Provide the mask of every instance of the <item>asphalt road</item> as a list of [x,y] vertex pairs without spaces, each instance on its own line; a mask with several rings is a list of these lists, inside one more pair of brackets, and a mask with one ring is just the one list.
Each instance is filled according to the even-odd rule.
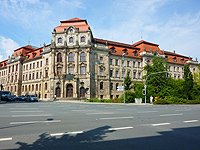
[[120,150],[124,149],[131,150],[200,150],[200,105],[165,105],[161,106],[147,105],[96,104],[64,102],[43,102],[29,103],[25,102],[23,103],[12,103],[0,104],[0,149],[17,149],[24,150],[28,149],[43,150],[57,149],[68,150],[84,149],[91,150],[95,149],[110,150]]

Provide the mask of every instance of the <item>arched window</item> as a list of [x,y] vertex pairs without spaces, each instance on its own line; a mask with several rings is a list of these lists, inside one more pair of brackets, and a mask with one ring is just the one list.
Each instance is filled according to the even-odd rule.
[[58,43],[62,43],[62,38],[58,38]]
[[103,63],[103,57],[100,57],[100,63]]
[[69,40],[70,43],[74,42],[73,41],[73,37],[70,37]]
[[117,89],[119,85],[120,84],[116,83],[116,91]]
[[81,61],[85,61],[85,54],[86,53],[82,52],[80,58],[81,56],[80,60],[81,58]]
[[81,38],[81,42],[85,42],[85,37],[83,35]]
[[61,95],[61,91],[59,87],[57,87],[56,90],[56,97],[60,97]]
[[73,53],[71,53],[73,52],[69,53],[69,62],[75,61],[73,59]]
[[45,83],[45,90],[47,90],[47,83]]
[[102,91],[103,87],[103,82],[100,82],[100,88]]
[[62,55],[63,54],[59,53],[57,55],[57,62],[62,62]]

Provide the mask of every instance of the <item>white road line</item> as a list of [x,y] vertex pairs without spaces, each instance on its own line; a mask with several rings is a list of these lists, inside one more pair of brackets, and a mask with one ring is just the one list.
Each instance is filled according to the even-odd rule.
[[33,117],[46,116],[52,116],[52,114],[44,114],[42,115],[12,115],[12,117]]
[[13,113],[20,112],[45,112],[43,111],[9,111]]
[[41,107],[52,107],[50,106],[38,106]]
[[159,111],[141,111],[139,112],[137,113],[148,113],[157,112]]
[[118,130],[131,129],[135,127],[130,126],[128,127],[124,127],[114,128],[110,128],[107,130]]
[[198,122],[200,120],[190,120],[186,121],[182,121],[186,123]]
[[37,121],[23,122],[12,122],[9,124],[28,124],[41,123],[48,123],[61,122],[61,120],[54,120],[50,121]]
[[124,111],[129,110],[137,110],[135,109],[116,109],[119,110],[126,110]]
[[150,124],[153,126],[159,126],[168,125],[172,123],[160,123],[158,124]]
[[60,136],[67,135],[76,134],[80,134],[84,132],[85,131],[76,131],[74,132],[70,132],[60,133],[50,134],[50,136]]
[[109,120],[116,119],[126,119],[135,118],[132,116],[128,116],[130,117],[118,117],[106,118],[100,118],[100,120],[108,120],[111,119]]
[[71,110],[74,111],[95,111],[97,109],[93,110]]
[[159,115],[162,116],[179,116],[184,114],[165,114],[163,115]]
[[8,138],[0,138],[0,141],[5,141],[12,140],[12,137]]
[[103,114],[101,115],[108,114],[114,114],[114,112],[103,112],[101,113],[85,113],[88,115],[100,115]]
[[27,106],[14,106],[17,107],[29,107]]
[[187,110],[174,110],[177,111],[191,111],[189,109]]
[[30,109],[28,110],[32,109],[30,110],[35,109],[40,109],[38,108],[8,108],[11,109]]

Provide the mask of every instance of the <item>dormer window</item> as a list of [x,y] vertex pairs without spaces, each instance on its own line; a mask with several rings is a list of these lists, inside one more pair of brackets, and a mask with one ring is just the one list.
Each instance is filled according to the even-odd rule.
[[83,35],[81,38],[81,42],[85,42],[85,37]]
[[115,53],[116,52],[115,47],[113,47],[109,49],[112,51],[110,52]]
[[123,55],[125,53],[126,56],[128,54],[127,49],[124,49],[123,51]]
[[138,56],[137,51],[135,51],[133,52],[134,56]]
[[69,40],[70,43],[74,42],[73,41],[73,37],[70,37]]
[[70,33],[73,33],[73,29],[70,29]]
[[184,59],[181,59],[181,62],[184,63]]
[[177,59],[175,58],[172,59],[174,60],[172,61],[177,62]]
[[62,43],[62,38],[58,38],[58,43]]

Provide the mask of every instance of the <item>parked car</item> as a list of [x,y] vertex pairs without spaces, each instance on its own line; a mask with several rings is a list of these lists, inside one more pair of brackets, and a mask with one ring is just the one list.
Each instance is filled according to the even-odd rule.
[[2,101],[6,101],[6,97],[12,94],[11,93],[10,91],[1,91],[2,96],[1,94],[2,97],[1,98]]
[[38,102],[38,98],[33,95],[26,95],[25,97],[25,101],[32,102]]
[[15,101],[15,97],[17,96],[14,95],[8,95],[5,97],[5,101]]
[[25,101],[25,96],[24,95],[20,95],[16,97],[13,99],[16,101]]

